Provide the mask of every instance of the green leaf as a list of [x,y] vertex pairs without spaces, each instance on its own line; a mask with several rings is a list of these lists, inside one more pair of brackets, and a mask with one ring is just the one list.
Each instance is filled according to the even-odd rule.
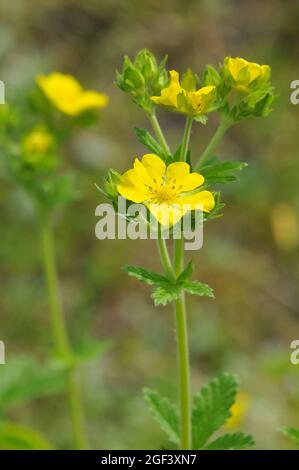
[[194,396],[192,415],[192,425],[193,449],[198,450],[204,447],[207,441],[227,420],[231,415],[230,409],[236,400],[236,395],[238,390],[238,386],[235,377],[230,374],[225,373],[212,380],[206,385],[203,386],[199,393]]
[[21,405],[39,397],[59,393],[65,390],[65,377],[63,367],[55,361],[43,363],[39,363],[29,356],[22,356],[22,357],[10,360],[9,364],[1,366],[0,395],[0,409],[5,410],[13,406]]
[[21,425],[11,422],[5,422],[0,424],[0,450],[54,450],[54,448],[42,434],[35,430],[29,427]]
[[242,170],[249,165],[247,163],[237,162],[232,162],[226,161],[228,162],[222,162],[212,163],[200,168],[200,172],[205,178],[205,182],[209,184],[216,183],[220,183],[224,184],[233,181],[237,179],[236,173]]
[[140,281],[146,283],[150,285],[161,284],[170,284],[170,282],[166,277],[159,274],[153,271],[147,270],[138,266],[129,265],[125,265],[122,269],[127,272],[130,276],[134,277]]
[[189,280],[192,277],[194,265],[193,267],[193,261],[190,261],[187,266],[180,274],[178,277],[176,282],[179,284],[182,282]]
[[206,284],[200,282],[195,280],[191,281],[184,281],[181,285],[182,288],[191,295],[206,296],[214,298],[214,294],[213,289]]
[[167,160],[168,156],[164,151],[162,147],[161,146],[148,131],[142,128],[135,128],[135,130],[138,140],[152,152],[160,157],[165,161]]
[[282,433],[286,436],[293,440],[298,446],[299,444],[299,429],[298,429],[291,427],[283,427],[281,430]]
[[156,306],[161,306],[159,305],[165,306],[169,303],[170,303],[178,299],[180,291],[180,290],[176,288],[176,286],[170,283],[167,285],[163,286],[159,286],[154,289],[151,296],[154,302],[155,307]]
[[254,445],[254,441],[252,437],[248,435],[241,433],[234,433],[230,434],[226,434],[214,440],[214,441],[204,448],[204,450],[240,450]]
[[153,390],[147,388],[143,390],[144,399],[148,406],[150,412],[155,419],[158,423],[160,427],[167,435],[170,441],[179,446],[180,439],[179,424],[179,419],[178,412],[175,406],[166,398],[162,397],[154,390]]

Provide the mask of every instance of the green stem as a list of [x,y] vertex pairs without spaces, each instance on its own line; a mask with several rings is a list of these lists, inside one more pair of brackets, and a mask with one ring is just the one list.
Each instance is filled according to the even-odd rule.
[[186,121],[184,133],[181,148],[180,157],[180,161],[186,161],[191,132],[193,120],[194,119],[190,116],[188,116]]
[[213,152],[219,144],[223,136],[227,130],[232,124],[226,117],[222,117],[220,120],[219,124],[212,138],[207,146],[203,152],[196,166],[195,165],[195,170],[198,171],[200,167],[202,167],[212,155]]
[[[55,256],[55,247],[52,229],[48,221],[43,221],[40,228],[41,234],[41,244],[44,270],[48,292],[53,340],[58,354],[67,361],[70,361],[72,357],[72,352],[67,333],[65,321],[59,294],[58,280]],[[67,367],[66,373],[70,411],[74,441],[77,449],[85,449],[88,447],[87,442],[87,437],[85,433],[84,422],[84,416],[80,392],[78,377],[78,372],[74,366]]]
[[155,113],[149,113],[148,116],[150,122],[154,130],[158,140],[165,153],[168,155],[171,155],[171,151],[168,145],[166,140],[159,123]]
[[[190,381],[189,356],[188,337],[185,302],[185,295],[182,291],[179,298],[175,303],[176,335],[177,339],[178,359],[179,383],[180,396],[181,444],[180,448],[183,450],[188,450],[192,449],[191,423],[191,404]],[[175,267],[173,268],[169,256],[165,240],[158,238],[158,245],[161,261],[165,271],[171,279],[175,279],[179,275],[183,268],[184,239],[182,238],[175,240],[174,247],[174,259]],[[186,160],[191,132],[192,122],[192,118],[188,117],[186,123],[182,144],[180,158],[181,162]],[[160,143],[165,149],[169,149],[156,117],[154,115],[154,120],[150,118],[153,128]]]
[[181,427],[181,450],[188,450],[192,449],[191,424],[191,402],[190,379],[189,356],[188,336],[186,316],[185,297],[184,291],[182,292],[178,300],[176,300],[175,305],[176,330],[178,354],[178,364],[180,391],[180,405]]
[[164,269],[165,273],[171,280],[175,280],[175,274],[172,266],[167,247],[165,240],[164,238],[159,237],[157,241],[158,249],[162,265]]

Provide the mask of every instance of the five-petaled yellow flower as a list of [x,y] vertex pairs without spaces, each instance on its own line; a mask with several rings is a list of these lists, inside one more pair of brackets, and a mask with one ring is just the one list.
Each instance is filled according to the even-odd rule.
[[202,115],[208,112],[215,101],[216,95],[216,86],[206,86],[194,91],[189,91],[182,87],[179,80],[179,73],[173,69],[170,73],[170,78],[171,78],[169,86],[163,89],[160,96],[152,96],[151,98],[156,104],[160,104],[168,107],[177,112],[183,113],[192,116]]
[[235,83],[234,88],[242,92],[247,92],[250,85],[256,80],[260,83],[265,83],[269,80],[270,76],[271,70],[270,66],[266,65],[260,65],[256,63],[246,61],[245,59],[240,58],[236,58],[226,57],[224,61],[224,68],[229,72],[233,79]]
[[204,178],[201,174],[195,173],[190,173],[190,165],[184,162],[176,162],[172,163],[167,166],[157,155],[151,154],[147,154],[143,156],[141,161],[137,158],[135,159],[134,168],[127,171],[123,174],[117,188],[120,195],[127,199],[136,203],[143,203],[150,211],[162,226],[171,226],[175,224],[188,212],[194,209],[199,209],[206,212],[211,211],[214,207],[215,203],[214,198],[212,193],[206,190],[201,191],[197,190],[204,183]]
[[37,153],[42,154],[48,152],[52,146],[54,141],[53,135],[44,128],[35,128],[28,134],[24,138],[22,144],[23,151],[26,153],[32,153],[36,154]]
[[102,108],[108,105],[108,99],[107,95],[94,91],[84,90],[81,85],[73,76],[55,72],[47,76],[43,75],[39,75],[36,80],[39,86],[50,101],[61,111],[70,116],[76,116],[83,112],[91,109]]

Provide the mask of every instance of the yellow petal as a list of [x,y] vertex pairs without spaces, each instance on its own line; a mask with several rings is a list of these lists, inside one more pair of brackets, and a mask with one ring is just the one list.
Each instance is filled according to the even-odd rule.
[[206,86],[194,92],[189,92],[188,95],[188,99],[190,102],[195,112],[199,114],[203,114],[209,110],[215,99],[216,95],[216,87],[214,86]]
[[[209,212],[214,208],[215,204],[214,195],[210,192],[205,190],[194,194],[178,197],[175,202],[179,204],[183,207],[185,204],[191,206],[191,209],[199,209],[205,212]],[[195,207],[197,206],[202,206],[200,207]]]
[[191,191],[202,185],[204,182],[204,178],[201,174],[197,173],[191,173],[185,178],[182,189],[182,193],[184,191]]
[[176,180],[178,184],[183,184],[183,183],[185,179],[189,174],[190,168],[189,164],[185,162],[176,162],[169,164],[166,171],[167,180],[175,179]]
[[158,155],[152,154],[147,154],[142,157],[142,164],[156,185],[160,185],[162,182],[165,174],[166,166],[162,159],[157,156]]
[[145,201],[150,197],[150,193],[144,184],[139,180],[135,170],[129,170],[123,174],[121,178],[120,182],[117,186],[117,189],[120,195],[127,199],[136,203],[140,203]]
[[182,218],[185,213],[184,208],[179,205],[175,204],[176,205],[171,205],[164,203],[166,204],[148,204],[147,206],[150,211],[158,221],[162,225],[166,227],[170,227],[174,225]]
[[161,104],[165,106],[177,108],[177,96],[184,91],[181,86],[179,82],[179,75],[177,71],[173,70],[169,72],[170,74],[170,82],[169,86],[163,89],[160,96],[152,96],[151,99],[157,104]]
[[108,105],[108,99],[107,95],[93,91],[85,91],[79,98],[76,104],[76,105],[78,112],[80,112],[87,109],[98,108],[102,108]]
[[153,186],[153,182],[152,178],[147,171],[144,165],[140,162],[138,158],[136,158],[134,164],[134,169],[136,173],[136,177],[140,179],[143,183],[149,186]]

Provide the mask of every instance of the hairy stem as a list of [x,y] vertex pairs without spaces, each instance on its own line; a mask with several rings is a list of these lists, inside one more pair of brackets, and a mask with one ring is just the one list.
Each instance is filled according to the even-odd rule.
[[[40,229],[42,254],[44,271],[46,281],[49,300],[49,310],[51,322],[53,341],[57,352],[59,356],[67,361],[71,361],[72,352],[68,336],[60,298],[56,265],[54,240],[51,226],[48,221],[42,221]],[[85,433],[84,416],[79,385],[78,372],[74,366],[71,366],[66,369],[66,374],[70,412],[73,432],[74,442],[77,449],[86,449],[88,446],[87,441],[87,437]]]

